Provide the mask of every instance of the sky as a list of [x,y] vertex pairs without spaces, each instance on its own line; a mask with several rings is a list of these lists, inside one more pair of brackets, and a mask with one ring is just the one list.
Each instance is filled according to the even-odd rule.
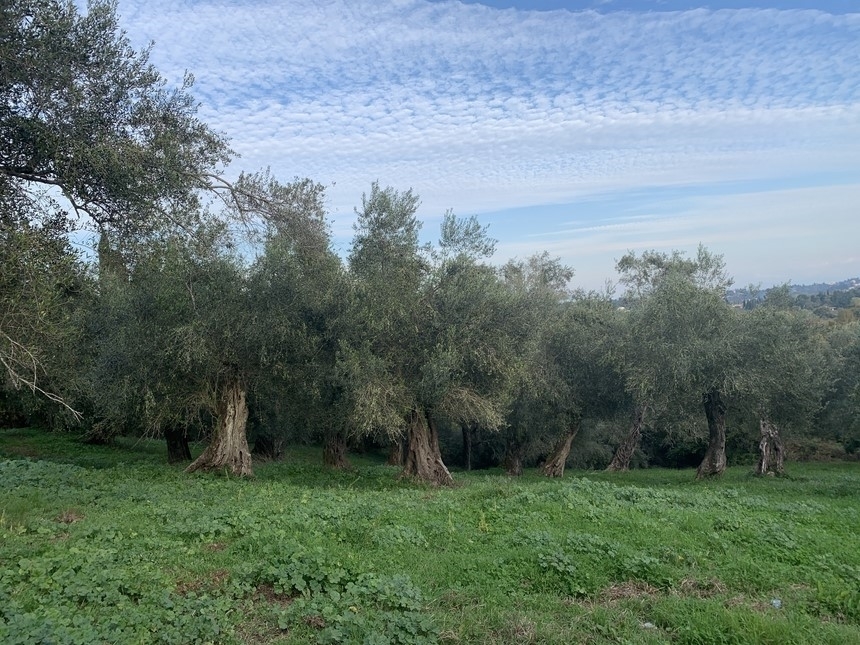
[[373,182],[419,194],[425,239],[435,239],[446,209],[464,217],[476,215],[497,241],[497,263],[546,250],[575,269],[574,286],[598,290],[615,277],[615,261],[629,250],[694,251],[699,243],[722,255],[738,286],[833,281],[860,275],[860,12],[860,1],[725,0],[703,3],[686,0],[484,0],[118,0],[119,22],[136,48],[154,42],[150,59],[168,80],[177,84],[186,70],[193,72],[201,118],[229,137],[238,157],[229,172],[269,167],[278,178],[308,177],[325,184],[335,246],[343,256],[349,252],[356,208]]

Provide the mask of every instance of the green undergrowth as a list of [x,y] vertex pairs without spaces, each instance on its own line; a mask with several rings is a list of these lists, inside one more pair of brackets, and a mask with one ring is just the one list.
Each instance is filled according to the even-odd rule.
[[497,472],[456,473],[457,488],[438,490],[397,480],[397,470],[358,456],[350,472],[332,472],[321,466],[317,449],[290,450],[285,461],[259,465],[251,482],[210,475],[189,476],[167,464],[159,442],[123,440],[110,447],[83,446],[70,437],[29,430],[0,431],[0,643],[704,643],[860,643],[860,469],[856,464],[790,465],[788,478],[754,478],[746,468],[732,468],[720,480],[694,483],[692,471],[647,470],[621,474],[570,472],[561,480],[549,481],[532,472],[514,481]]

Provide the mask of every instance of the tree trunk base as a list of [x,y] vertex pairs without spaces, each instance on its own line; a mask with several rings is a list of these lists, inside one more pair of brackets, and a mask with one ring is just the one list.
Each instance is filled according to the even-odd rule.
[[522,476],[523,472],[522,460],[517,456],[508,456],[505,460],[504,467],[506,475],[513,477],[517,477]]
[[542,474],[548,477],[559,478],[563,477],[567,459],[568,459],[571,449],[572,443],[578,433],[579,427],[577,424],[561,437],[557,443],[550,456],[542,467]]
[[473,438],[473,431],[471,426],[467,425],[463,425],[461,431],[462,431],[463,449],[463,466],[466,471],[472,471]]
[[697,470],[696,480],[720,475],[725,471],[727,464],[725,448],[726,443],[725,424],[726,407],[718,390],[711,390],[703,396],[703,403],[708,422],[709,432],[709,445],[703,460]]
[[237,381],[224,388],[219,403],[216,431],[208,447],[198,458],[187,467],[186,472],[192,473],[198,470],[226,472],[231,475],[241,477],[253,477],[252,460],[246,434],[248,411],[244,389]]
[[611,461],[606,470],[610,472],[625,472],[629,470],[632,458],[639,446],[641,439],[641,431],[644,420],[645,410],[645,406],[636,406],[634,412],[630,430],[628,434],[616,450]]
[[523,455],[524,451],[522,446],[518,443],[507,440],[505,448],[505,454],[503,462],[503,467],[507,475],[513,477],[520,477],[523,473]]
[[259,458],[273,461],[281,459],[283,455],[283,441],[281,438],[271,434],[261,434],[256,437],[252,451],[252,458]]
[[340,434],[334,434],[326,437],[323,450],[323,461],[325,466],[338,470],[350,470],[352,466],[347,456],[347,445],[346,438]]
[[410,413],[404,468],[401,477],[409,478],[436,486],[454,486],[453,478],[442,460],[438,440],[438,434],[432,420],[421,412],[414,409]]
[[404,446],[405,442],[403,438],[399,437],[394,439],[390,446],[388,457],[386,461],[386,465],[403,467],[405,463],[405,450]]
[[779,431],[778,427],[767,419],[761,418],[760,425],[761,438],[759,446],[759,450],[760,456],[756,468],[756,474],[761,476],[766,475],[784,475],[784,446]]

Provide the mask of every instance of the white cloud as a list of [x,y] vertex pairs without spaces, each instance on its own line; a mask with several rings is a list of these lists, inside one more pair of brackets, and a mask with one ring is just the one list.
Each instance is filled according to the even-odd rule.
[[787,281],[833,281],[858,275],[860,256],[856,242],[860,237],[860,185],[846,185],[746,192],[740,191],[724,195],[672,195],[642,196],[634,212],[597,225],[580,225],[575,216],[583,204],[569,205],[570,219],[561,223],[534,221],[532,226],[544,232],[515,242],[503,242],[498,249],[500,260],[527,256],[546,249],[577,270],[576,283],[593,289],[614,277],[614,262],[629,250],[639,252],[649,249],[668,251],[678,249],[692,254],[700,243],[725,256],[728,268],[738,284],[760,283],[766,286]]
[[[243,168],[270,166],[279,177],[305,176],[334,185],[328,192],[337,234],[348,236],[353,207],[374,180],[400,188],[413,187],[423,200],[422,216],[434,220],[450,206],[463,215],[574,201],[585,195],[653,186],[706,184],[741,179],[800,177],[810,173],[843,172],[860,165],[860,14],[835,16],[816,11],[739,10],[633,13],[523,12],[455,2],[348,0],[259,0],[244,3],[209,0],[119,0],[122,23],[137,46],[154,39],[153,62],[174,81],[188,68],[195,74],[203,118],[231,137]],[[602,247],[625,240],[610,226]],[[680,242],[695,234],[703,220],[692,217],[690,234],[675,237]]]

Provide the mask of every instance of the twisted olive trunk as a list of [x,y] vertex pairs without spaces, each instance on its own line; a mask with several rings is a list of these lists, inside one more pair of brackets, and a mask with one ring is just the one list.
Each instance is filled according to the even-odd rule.
[[578,433],[580,426],[578,422],[569,428],[567,432],[558,440],[551,454],[545,463],[542,469],[542,475],[549,477],[554,477],[558,478],[563,477],[565,466],[571,450],[572,443]]
[[217,423],[215,433],[208,447],[197,459],[188,466],[186,472],[191,473],[198,470],[211,471],[225,471],[233,475],[243,477],[253,477],[251,455],[246,434],[248,415],[245,388],[238,379],[232,379],[221,391],[217,408]]
[[505,444],[505,453],[503,465],[507,475],[512,476],[521,476],[523,472],[523,468],[522,464],[523,458],[524,448],[522,444],[514,440],[507,440]]
[[612,459],[606,470],[612,472],[626,471],[629,470],[631,460],[641,441],[642,427],[648,406],[638,405],[634,408],[630,431],[616,450]]
[[784,447],[778,427],[763,416],[760,420],[760,438],[759,449],[760,454],[755,473],[758,475],[775,474],[779,475],[784,474]]
[[727,409],[718,389],[714,388],[703,395],[703,404],[708,422],[709,436],[709,445],[703,460],[698,468],[696,478],[701,479],[708,477],[721,475],[725,471],[727,464],[725,448],[726,444],[725,418]]
[[345,435],[339,432],[326,435],[323,451],[323,457],[324,465],[339,470],[347,470],[351,468],[351,464],[347,457],[347,441]]
[[415,479],[436,486],[453,486],[453,478],[442,460],[438,439],[438,433],[431,416],[414,408],[410,413],[407,431],[407,442],[402,476]]

